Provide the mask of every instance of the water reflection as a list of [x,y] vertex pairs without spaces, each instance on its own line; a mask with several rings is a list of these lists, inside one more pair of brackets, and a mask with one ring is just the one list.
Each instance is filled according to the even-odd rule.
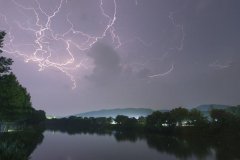
[[146,141],[149,148],[155,149],[156,150],[160,153],[167,153],[168,155],[172,155],[179,159],[190,159],[193,157],[195,157],[199,159],[205,159],[209,157],[209,156],[213,157],[213,150],[212,150],[210,145],[204,141],[199,137],[193,138],[168,136],[164,135],[152,134],[146,134],[140,135],[132,133],[127,133],[125,134],[124,132],[120,134],[119,133],[115,134],[115,138],[119,141],[126,141],[128,140],[132,142],[136,142],[138,139],[142,139]]
[[42,133],[43,131],[39,129],[31,129],[27,131],[11,132],[0,133],[0,160],[26,160],[30,159],[30,156],[37,146],[39,144],[43,141],[43,137],[44,138]]
[[135,142],[139,139],[144,139],[147,143],[149,147],[156,150],[161,153],[166,153],[170,155],[174,155],[177,159],[190,159],[195,156],[198,159],[206,159],[210,156],[214,156],[216,160],[235,160],[240,159],[240,154],[239,150],[240,144],[240,136],[236,134],[230,133],[228,132],[220,134],[216,136],[203,137],[200,135],[178,136],[170,136],[155,134],[143,134],[131,133],[127,133],[121,132],[123,133],[118,133],[114,134],[116,140],[121,141],[128,141]]
[[[149,158],[156,159],[163,158],[167,160],[180,159],[202,159],[225,160],[233,160],[240,159],[240,154],[239,150],[240,144],[240,136],[226,133],[208,137],[199,135],[179,136],[170,136],[157,134],[130,132],[126,132],[105,130],[89,131],[85,130],[80,132],[69,132],[51,131],[44,132],[45,137],[43,141],[43,136],[42,131],[34,130],[30,131],[7,133],[0,134],[0,160],[24,160],[31,159],[36,160],[45,159],[49,159],[53,160],[58,159],[86,159],[96,160],[103,159],[131,159],[135,156],[138,160]],[[93,154],[96,156],[89,156]]]

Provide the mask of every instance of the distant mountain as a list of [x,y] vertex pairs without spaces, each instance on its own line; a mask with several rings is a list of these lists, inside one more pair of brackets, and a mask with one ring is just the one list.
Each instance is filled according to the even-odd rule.
[[[158,111],[146,108],[124,108],[122,109],[106,109],[94,111],[86,112],[73,115],[71,116],[82,117],[111,117],[115,118],[118,115],[124,115],[130,117],[138,117],[143,116],[145,117],[151,114],[155,111]],[[200,105],[195,108],[200,111],[207,117],[209,117],[209,111],[212,109],[225,109],[233,106],[228,105],[212,104],[211,104],[207,104],[203,105]],[[157,110],[163,112],[167,112],[171,110],[164,109],[166,110]]]
[[111,117],[115,118],[118,115],[124,115],[130,117],[138,117],[143,116],[145,117],[151,114],[155,110],[143,108],[125,108],[123,109],[107,109],[95,111],[87,112],[74,115],[72,116],[81,117]]
[[201,105],[196,107],[196,109],[203,112],[207,112],[211,110],[212,109],[226,109],[233,106],[228,105],[213,104],[207,104],[205,105]]

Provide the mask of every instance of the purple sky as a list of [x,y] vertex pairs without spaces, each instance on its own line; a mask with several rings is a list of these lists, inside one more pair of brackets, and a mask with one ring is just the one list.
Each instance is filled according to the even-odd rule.
[[112,108],[139,107],[158,109],[165,109],[179,106],[194,107],[198,105],[211,103],[235,105],[239,104],[240,94],[240,34],[239,30],[240,0],[234,0],[121,0],[37,0],[0,0],[0,30],[5,30],[8,34],[5,40],[4,55],[14,59],[13,71],[17,76],[19,81],[27,88],[31,95],[33,106],[37,109],[43,109],[49,114],[61,116],[93,110]]

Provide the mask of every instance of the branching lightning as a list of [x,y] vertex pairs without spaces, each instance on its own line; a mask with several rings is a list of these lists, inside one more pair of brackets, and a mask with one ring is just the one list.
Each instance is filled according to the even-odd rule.
[[[30,18],[23,22],[17,21],[11,22],[6,15],[0,13],[0,20],[7,25],[6,31],[8,38],[4,46],[3,51],[23,58],[26,63],[33,62],[39,66],[39,71],[42,71],[48,68],[54,68],[60,71],[70,78],[73,84],[72,86],[73,90],[77,85],[77,81],[74,73],[80,70],[81,71],[93,69],[93,65],[89,59],[88,52],[93,46],[95,44],[109,35],[111,36],[111,40],[116,49],[128,43],[131,43],[136,41],[141,45],[148,48],[153,47],[153,43],[144,41],[140,36],[136,36],[129,40],[122,43],[118,35],[114,26],[117,19],[117,5],[116,0],[112,1],[113,5],[113,9],[112,13],[108,13],[105,8],[104,0],[97,0],[99,11],[104,20],[107,21],[100,34],[96,35],[93,35],[80,30],[76,27],[71,19],[71,13],[68,14],[61,20],[68,24],[68,28],[62,33],[56,33],[53,26],[54,21],[59,14],[63,12],[64,7],[68,5],[68,0],[59,0],[54,9],[51,13],[46,12],[41,5],[40,0],[33,0],[34,3],[30,7],[22,4],[16,0],[11,0],[12,4],[17,8],[19,12],[26,17],[28,16],[25,12],[33,13],[32,14],[34,18],[34,23],[30,22]],[[181,32],[181,38],[178,46],[168,48],[160,58],[156,58],[153,60],[148,60],[144,63],[141,63],[142,66],[149,65],[154,61],[163,61],[172,51],[180,51],[183,49],[185,36],[183,25],[176,22],[175,17],[176,12],[171,12],[168,16],[171,23],[175,26],[177,30]],[[15,36],[13,31],[12,23],[14,23],[17,28],[23,31],[30,33],[35,39],[30,43],[20,43],[15,41]],[[60,51],[64,56],[64,60],[60,61],[55,58],[56,54],[54,50],[50,47],[54,42],[63,44],[64,49]],[[172,64],[170,69],[164,73],[155,73],[151,75],[147,78],[156,78],[165,76],[171,73],[174,69],[174,64]],[[20,48],[29,47],[32,49],[32,53],[27,53]],[[82,40],[79,42],[72,37],[77,37]],[[135,0],[135,4],[138,5],[138,0]]]
[[[7,33],[9,40],[5,45],[3,51],[19,56],[24,58],[25,62],[32,62],[36,63],[39,67],[39,71],[43,71],[44,69],[49,67],[53,67],[57,69],[65,74],[70,78],[73,83],[73,89],[77,86],[76,80],[72,72],[81,69],[89,69],[88,59],[86,55],[88,50],[92,48],[92,46],[100,40],[104,38],[108,33],[112,36],[112,41],[116,46],[117,49],[121,46],[121,42],[119,37],[116,33],[114,26],[116,21],[117,7],[116,0],[113,0],[114,6],[114,10],[112,15],[107,14],[104,8],[104,0],[99,0],[99,6],[102,16],[108,21],[106,25],[101,34],[102,35],[97,36],[91,35],[75,29],[74,25],[71,21],[68,14],[65,20],[69,23],[70,26],[66,32],[62,34],[56,34],[52,26],[53,20],[61,11],[64,5],[65,5],[69,2],[66,0],[60,0],[60,1],[53,13],[49,14],[43,10],[38,0],[34,0],[36,7],[27,7],[19,3],[15,0],[12,0],[12,3],[20,10],[25,11],[29,11],[33,13],[35,18],[35,24],[32,26],[28,25],[28,26],[20,22],[15,22],[19,29],[26,31],[34,35],[34,42],[29,44],[13,44],[15,38],[11,30],[11,26],[8,21],[7,16],[3,14],[0,14],[0,18],[4,20],[4,23],[8,26]],[[52,60],[53,52],[51,49],[51,41],[57,42],[59,41],[65,45],[65,54],[69,57],[63,62],[59,62]],[[31,46],[34,50],[30,55],[25,53],[18,48],[23,46]],[[77,48],[82,54],[82,58],[79,63],[74,56],[78,53],[73,52],[71,48]],[[70,35],[77,36],[85,40],[80,43],[73,40],[69,37]],[[47,19],[45,23],[41,18],[42,15]]]

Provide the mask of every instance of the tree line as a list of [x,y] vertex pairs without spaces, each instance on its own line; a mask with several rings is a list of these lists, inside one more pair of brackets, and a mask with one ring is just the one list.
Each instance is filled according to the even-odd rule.
[[228,131],[236,130],[240,130],[240,117],[238,113],[240,106],[238,106],[225,109],[213,109],[209,112],[210,117],[204,116],[202,112],[196,109],[189,110],[185,108],[179,107],[167,112],[156,111],[146,117],[141,117],[137,118],[133,117],[128,117],[123,115],[119,115],[114,118],[98,117],[99,118],[88,117],[76,117],[72,116],[67,118],[56,119],[46,120],[46,128],[55,130],[54,129],[68,132],[75,132],[79,131],[88,130],[96,131],[102,129],[110,129],[128,131],[130,130],[135,131],[163,132],[180,133],[177,131],[196,131],[200,133],[205,132],[208,134],[211,133],[211,134],[227,130]]

